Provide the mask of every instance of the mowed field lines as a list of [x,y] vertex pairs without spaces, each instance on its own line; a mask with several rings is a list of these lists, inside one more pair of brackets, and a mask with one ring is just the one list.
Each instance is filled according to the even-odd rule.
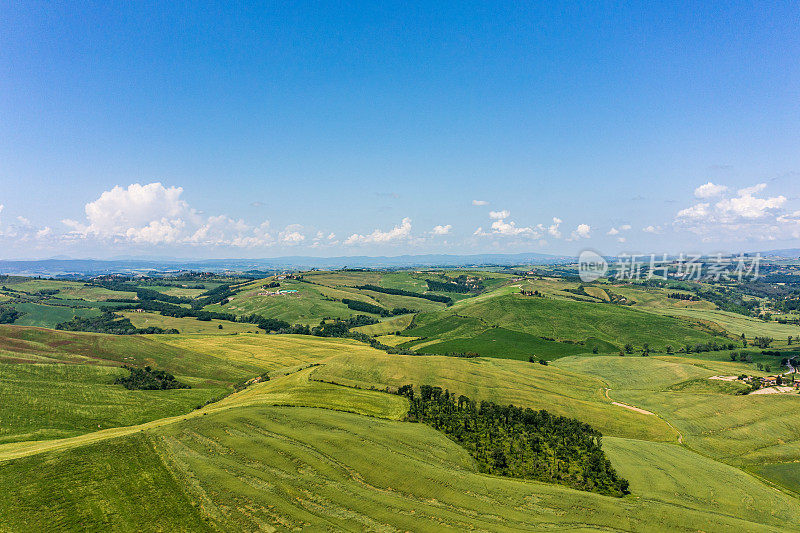
[[[618,469],[636,468],[635,495],[620,499],[542,483],[513,480],[479,474],[466,451],[428,426],[313,408],[252,406],[193,417],[167,426],[77,448],[0,463],[0,484],[20,486],[20,492],[4,491],[0,499],[0,531],[38,531],[44,529],[107,529],[133,531],[178,530],[260,530],[329,529],[354,531],[463,530],[511,531],[530,530],[565,531],[625,530],[630,531],[698,530],[709,531],[789,531],[800,515],[794,499],[749,477],[714,466],[712,461],[674,446],[645,443],[643,457],[636,456],[641,443],[611,438],[608,449]],[[703,485],[675,485],[675,480],[690,479],[699,470],[704,471]]]
[[800,481],[791,467],[761,468],[769,464],[794,462],[800,455],[800,394],[737,395],[720,383],[707,379],[714,375],[735,375],[743,371],[744,363],[711,361],[691,356],[629,357],[608,356],[596,358],[577,357],[560,359],[553,364],[572,371],[595,375],[604,380],[610,388],[610,398],[654,412],[673,426],[682,434],[683,444],[709,457],[758,472],[765,477],[775,475],[777,480],[792,490],[800,492]]
[[[684,394],[693,404],[754,399],[721,394],[699,394],[673,390],[676,385],[711,375],[726,363],[675,357],[572,356],[546,366],[508,359],[389,355],[352,340],[290,335],[170,335],[118,337],[6,327],[0,339],[1,380],[31,394],[31,406],[16,414],[17,442],[0,443],[0,483],[16,490],[0,492],[0,531],[84,530],[151,531],[347,530],[352,531],[538,531],[790,531],[800,520],[799,500],[738,469],[676,444],[678,433],[661,418],[614,406],[606,395],[654,411],[683,432],[690,449],[707,450],[695,444],[708,430],[709,420],[680,406],[685,425],[658,406],[647,405],[636,395]],[[603,431],[603,446],[616,469],[631,482],[632,495],[614,498],[559,486],[480,474],[470,455],[458,444],[427,425],[404,422],[408,400],[379,390],[408,383],[437,385],[475,399],[535,408],[580,419]],[[130,361],[170,369],[194,387],[183,391],[129,391],[111,383],[121,362]],[[266,373],[272,377],[198,409],[171,404],[172,412],[141,414],[175,393],[228,392],[231,383]],[[70,403],[101,406],[95,412],[105,425],[97,432],[88,426],[90,410],[77,410],[78,418],[58,415]],[[64,423],[48,435],[34,433],[42,404]],[[63,384],[48,392],[48,383]]]
[[456,358],[440,356],[399,356],[377,352],[368,354],[344,356],[331,359],[312,374],[313,378],[353,386],[382,389],[388,386],[395,388],[407,384],[429,384],[449,389],[452,393],[463,394],[477,400],[486,400],[536,409],[545,409],[554,413],[579,419],[591,424],[606,434],[626,437],[668,442],[677,440],[677,433],[659,418],[613,406],[604,394],[605,383],[597,378],[558,369],[554,367],[504,359],[484,358]]

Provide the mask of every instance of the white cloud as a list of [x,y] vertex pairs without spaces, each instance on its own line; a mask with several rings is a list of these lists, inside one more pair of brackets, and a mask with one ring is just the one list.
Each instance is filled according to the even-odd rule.
[[484,200],[473,200],[472,203],[473,206],[485,206],[489,204],[489,202]]
[[[613,227],[605,234],[612,236],[614,236],[626,231],[628,231],[633,227],[629,224],[624,224],[617,227]],[[619,242],[624,242],[624,239],[621,241]],[[618,240],[620,239],[619,237]]]
[[[0,237],[4,238],[11,239],[16,243],[24,242],[28,242],[36,240],[41,241],[50,237],[52,230],[48,227],[36,227],[28,218],[21,216],[17,216],[14,223],[4,226],[0,226]],[[0,204],[0,213],[4,210],[4,205]]]
[[766,198],[759,198],[752,196],[765,188],[767,184],[759,184],[753,187],[742,189],[738,191],[739,197],[724,199],[717,203],[715,207],[724,215],[731,217],[740,217],[748,219],[762,218],[766,216],[771,212],[782,207],[786,201],[785,197],[781,196]]
[[574,231],[571,232],[570,236],[566,241],[575,241],[581,239],[586,239],[590,238],[591,234],[591,227],[587,224],[579,224]]
[[705,218],[709,216],[709,211],[710,203],[700,203],[693,206],[686,208],[682,210],[677,213],[677,219],[701,219]]
[[621,236],[617,238],[617,241],[621,243],[625,243],[626,242],[626,238]]
[[591,227],[587,224],[579,224],[576,228],[572,235],[581,238],[590,238]]
[[93,238],[113,242],[125,242],[150,245],[163,245],[184,244],[198,246],[218,246],[249,247],[270,246],[276,241],[269,231],[269,222],[264,222],[256,226],[251,226],[241,219],[234,219],[224,215],[205,216],[199,211],[190,207],[181,197],[183,191],[182,187],[166,187],[159,182],[144,185],[132,184],[125,188],[118,186],[102,193],[97,200],[87,203],[85,207],[86,222],[66,219],[62,222],[71,229],[67,236],[74,238]]
[[646,233],[654,234],[658,234],[662,233],[662,228],[663,227],[659,226],[650,225],[643,228],[642,231]]
[[534,233],[533,229],[529,227],[517,227],[514,221],[506,222],[501,219],[499,220],[495,220],[491,225],[493,232],[498,234],[510,236],[523,235],[528,235]]
[[510,212],[506,210],[503,210],[499,211],[490,211],[489,215],[491,219],[496,219],[501,220],[509,217],[510,216]]
[[562,235],[559,229],[560,225],[563,221],[557,217],[553,217],[553,224],[549,226],[547,230],[549,234],[555,238],[561,238]]
[[118,186],[109,191],[103,192],[97,200],[86,204],[85,209],[87,224],[65,219],[65,224],[72,228],[72,234],[83,237],[92,236],[152,244],[177,242],[186,236],[187,220],[200,225],[199,215],[180,199],[183,189],[179,187],[166,188],[160,183],[151,183],[146,185],[133,184],[125,188]]
[[281,243],[289,245],[296,245],[302,243],[306,238],[304,234],[302,234],[303,226],[299,224],[293,224],[286,226],[284,230],[280,232],[278,236]]
[[728,186],[714,184],[710,181],[705,184],[700,186],[695,189],[694,194],[697,198],[702,198],[704,199],[719,196],[728,190]]
[[780,239],[797,238],[800,229],[794,226],[789,216],[782,212],[788,201],[784,195],[762,197],[757,195],[766,189],[766,183],[760,183],[753,186],[740,189],[734,194],[725,195],[726,188],[720,193],[723,197],[713,204],[709,202],[702,202],[678,211],[673,224],[676,229],[688,231],[699,236],[702,242],[727,241],[759,241]]
[[384,244],[407,239],[411,236],[411,219],[407,217],[402,220],[400,225],[394,227],[390,230],[386,232],[376,229],[369,235],[353,234],[344,241],[345,245],[362,244]]
[[765,189],[767,185],[764,183],[760,183],[749,187],[743,188],[738,190],[737,192],[739,196],[751,196]]
[[431,232],[434,235],[445,235],[449,234],[452,228],[452,225],[447,224],[449,225],[438,225],[433,228]]

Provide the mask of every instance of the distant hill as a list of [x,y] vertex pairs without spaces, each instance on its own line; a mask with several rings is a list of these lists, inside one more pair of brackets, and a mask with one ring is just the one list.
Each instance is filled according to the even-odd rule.
[[790,249],[783,249],[767,251],[761,251],[760,253],[762,257],[770,257],[793,258],[800,258],[800,248],[794,248]]
[[156,272],[160,273],[179,270],[194,270],[218,272],[225,271],[247,271],[258,270],[265,271],[318,268],[322,269],[359,268],[393,268],[473,266],[530,264],[556,264],[574,261],[574,257],[549,255],[536,253],[520,253],[516,254],[487,254],[459,255],[437,254],[389,256],[345,256],[325,258],[320,257],[298,256],[258,259],[175,260],[141,260],[131,259],[109,260],[77,259],[18,260],[0,260],[0,274],[53,276],[70,274],[95,275],[119,273],[123,274]]

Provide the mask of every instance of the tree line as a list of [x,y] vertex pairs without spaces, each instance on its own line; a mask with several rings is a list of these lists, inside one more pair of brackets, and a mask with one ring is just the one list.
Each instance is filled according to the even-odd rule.
[[375,314],[385,317],[400,315],[414,313],[417,311],[406,308],[398,307],[389,310],[380,306],[358,300],[348,299],[346,298],[341,300],[349,309],[353,310]]
[[121,335],[146,334],[176,334],[180,332],[173,328],[165,329],[158,327],[152,326],[145,328],[136,328],[128,318],[116,314],[112,311],[104,311],[101,315],[93,317],[83,317],[75,316],[69,321],[60,323],[55,326],[56,330],[102,333]]
[[171,374],[161,370],[155,370],[148,366],[141,368],[137,368],[126,365],[122,367],[129,371],[129,375],[117,378],[113,383],[120,384],[130,390],[158,390],[181,389],[192,388],[188,385],[180,382]]
[[432,301],[450,305],[454,302],[450,297],[441,295],[427,294],[400,289],[388,288],[370,284],[364,284],[366,285],[355,286],[356,289],[365,290],[393,295],[407,296],[425,299]]

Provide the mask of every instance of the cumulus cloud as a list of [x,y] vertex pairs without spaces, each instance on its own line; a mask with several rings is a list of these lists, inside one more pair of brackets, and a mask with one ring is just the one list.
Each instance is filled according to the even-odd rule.
[[701,198],[705,199],[719,196],[728,190],[728,186],[714,184],[710,181],[705,184],[700,186],[695,189],[694,194],[697,198]]
[[559,229],[560,225],[563,221],[557,217],[552,217],[553,224],[549,226],[547,230],[550,235],[555,238],[561,238],[562,235]]
[[303,230],[303,226],[299,224],[292,224],[285,227],[283,231],[279,232],[278,236],[281,243],[289,245],[294,245],[301,244],[306,238],[302,232]]
[[98,199],[85,205],[86,223],[70,220],[64,220],[65,224],[71,228],[74,235],[85,237],[92,236],[152,244],[165,243],[174,243],[187,236],[187,225],[202,226],[199,215],[193,210],[180,197],[183,191],[180,187],[165,187],[160,183],[152,183],[145,185],[133,184],[125,188],[118,186],[102,193]]
[[472,203],[473,206],[485,206],[489,204],[489,202],[484,200],[473,200]]
[[588,239],[591,235],[591,227],[587,224],[579,224],[573,232],[572,232],[569,240]]
[[[28,219],[22,216],[17,216],[14,222],[6,225],[0,224],[0,237],[13,240],[17,243],[27,243],[33,241],[42,241],[48,239],[52,233],[51,227],[37,227]],[[0,214],[4,209],[4,205],[0,204]]]
[[251,226],[241,219],[234,219],[225,215],[205,216],[199,211],[190,207],[181,197],[184,190],[180,187],[166,187],[159,182],[144,184],[131,184],[127,188],[118,186],[101,194],[99,198],[85,205],[86,218],[84,222],[66,219],[62,222],[70,228],[68,235],[73,238],[93,238],[115,242],[125,242],[150,245],[177,244],[246,247],[269,246],[276,241],[269,231],[269,223],[265,222],[257,226]]
[[438,225],[433,228],[431,232],[434,235],[440,236],[449,234],[452,228],[452,225],[448,224],[449,225]]
[[407,217],[402,220],[400,224],[387,231],[383,231],[376,229],[371,233],[367,235],[357,234],[353,234],[344,241],[345,245],[364,244],[382,244],[391,243],[408,239],[410,237],[412,227],[410,218]]
[[607,235],[617,235],[621,232],[614,227],[612,227],[607,233]]
[[765,188],[767,185],[762,183],[752,187],[740,189],[737,197],[724,199],[717,203],[716,207],[724,216],[751,219],[763,218],[781,207],[785,204],[786,200],[785,196],[781,196],[766,198],[760,198],[753,196]]
[[659,226],[650,225],[643,228],[642,231],[646,233],[654,234],[658,234],[662,233],[662,228],[663,227]]
[[[675,229],[689,231],[699,236],[704,243],[721,240],[770,240],[782,238],[796,238],[798,230],[797,225],[792,218],[783,212],[788,200],[784,195],[770,196],[762,194],[768,186],[764,183],[760,183],[753,186],[740,189],[734,194],[727,193],[728,187],[714,185],[713,193],[723,196],[714,203],[701,202],[678,211],[673,222]],[[712,196],[707,183],[696,190],[696,197],[704,193],[708,197]]]
[[489,215],[491,219],[496,219],[501,220],[509,217],[510,216],[510,212],[506,210],[503,210],[499,211],[490,211]]
[[699,203],[690,207],[680,210],[677,214],[678,219],[703,219],[711,215],[709,210],[710,204],[708,203]]

